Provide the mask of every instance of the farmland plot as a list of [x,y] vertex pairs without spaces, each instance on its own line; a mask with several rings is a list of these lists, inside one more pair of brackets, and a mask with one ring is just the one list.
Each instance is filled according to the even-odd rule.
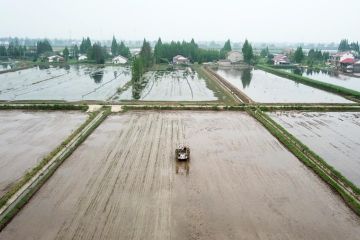
[[267,103],[350,103],[352,102],[337,95],[301,84],[297,83],[294,81],[271,74],[261,70],[253,69],[240,70],[236,69],[223,69],[219,68],[215,72],[227,80],[246,94],[256,102]]
[[72,65],[65,67],[55,67],[43,68],[39,67],[2,74],[0,76],[0,100],[63,100],[67,101],[90,100],[106,100],[114,95],[118,88],[122,86],[131,79],[130,71],[128,67],[113,66],[99,67],[88,65]]
[[18,180],[29,170],[42,160],[45,156],[58,146],[68,136],[84,122],[86,118],[86,114],[77,112],[36,112],[14,111],[0,111],[0,197]]
[[[119,115],[110,116],[63,164],[25,207],[0,234],[0,240],[23,239],[287,239],[356,239],[360,233],[360,220],[325,183],[304,166],[258,123],[244,112],[148,112],[129,112]],[[191,159],[189,164],[176,164],[174,150],[178,143],[188,143],[191,148]]]
[[130,86],[122,92],[112,98],[115,100],[134,100],[161,101],[211,101],[218,100],[212,91],[207,87],[205,79],[202,78],[190,68],[186,68],[186,69],[170,71],[152,71],[148,72],[143,76],[145,79],[145,84],[140,89],[136,89],[132,86]]
[[360,187],[360,113],[346,112],[328,112],[324,113],[304,112],[276,112],[274,113],[270,113],[270,116],[311,149],[321,156],[326,161],[359,187]]

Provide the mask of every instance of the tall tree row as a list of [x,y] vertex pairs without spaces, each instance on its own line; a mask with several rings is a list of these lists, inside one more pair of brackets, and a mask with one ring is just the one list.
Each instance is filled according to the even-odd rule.
[[125,45],[123,41],[122,40],[119,44],[117,41],[113,35],[113,37],[111,46],[111,50],[112,56],[115,56],[120,55],[124,57],[129,58],[131,57],[130,49]]
[[193,39],[189,42],[184,41],[180,42],[173,41],[169,43],[163,43],[160,37],[155,46],[154,50],[154,54],[155,62],[158,63],[167,62],[171,62],[173,57],[177,55],[182,55],[188,58],[193,62],[199,62],[199,63],[217,60],[221,59],[220,51],[216,50],[208,49],[202,49],[197,45]]
[[246,39],[244,43],[242,48],[242,52],[244,57],[244,61],[249,64],[251,64],[252,63],[254,59],[254,55],[252,46],[247,39]]

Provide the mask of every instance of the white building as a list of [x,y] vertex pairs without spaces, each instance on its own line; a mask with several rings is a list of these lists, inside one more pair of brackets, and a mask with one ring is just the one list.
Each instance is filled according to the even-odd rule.
[[64,58],[58,55],[52,55],[54,56],[50,56],[49,55],[48,60],[49,63],[54,62],[63,62],[64,60]]
[[78,59],[79,61],[83,61],[87,60],[87,56],[85,55],[79,55]]
[[173,64],[188,64],[190,63],[189,59],[180,55],[176,55],[178,56],[173,57]]
[[112,63],[115,64],[124,64],[128,62],[128,59],[120,55],[117,56],[112,59]]
[[282,54],[278,54],[276,55],[275,55],[273,59],[272,59],[274,63],[274,65],[286,65],[290,64],[290,62],[287,56]]
[[233,50],[233,51],[228,52],[227,56],[227,60],[229,60],[232,64],[234,63],[238,63],[244,61],[244,58],[242,53],[238,51]]

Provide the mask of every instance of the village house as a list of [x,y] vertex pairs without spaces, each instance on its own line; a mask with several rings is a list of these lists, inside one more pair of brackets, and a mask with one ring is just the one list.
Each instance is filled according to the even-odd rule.
[[242,53],[238,51],[233,50],[233,51],[228,52],[227,57],[227,61],[228,59],[231,63],[232,64],[239,63],[245,60],[244,59],[244,58]]
[[178,56],[173,57],[173,64],[188,64],[190,63],[189,59],[180,55],[176,55]]
[[124,64],[128,62],[128,59],[120,55],[117,56],[112,59],[112,63],[115,64]]
[[58,55],[52,55],[54,56],[49,56],[47,59],[49,63],[56,62],[64,62],[64,58]]
[[282,54],[277,54],[277,56],[276,54],[272,60],[275,66],[276,65],[286,65],[290,64],[290,62],[287,56]]
[[332,65],[337,68],[340,68],[342,64],[341,63],[341,62],[346,65],[351,62],[353,63],[355,58],[353,54],[350,52],[339,52],[330,56],[330,61],[331,65]]
[[78,60],[79,61],[83,61],[87,60],[87,56],[85,55],[79,55]]

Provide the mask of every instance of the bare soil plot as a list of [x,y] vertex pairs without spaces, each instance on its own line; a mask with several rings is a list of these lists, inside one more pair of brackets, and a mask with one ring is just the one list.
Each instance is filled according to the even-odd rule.
[[[245,113],[236,112],[128,112],[121,115],[111,116],[92,134],[58,170],[29,203],[0,234],[0,239],[194,239],[356,239],[360,233],[360,219],[321,180],[305,167],[292,155],[257,122]],[[175,163],[174,149],[179,142],[187,142],[191,147],[191,160],[188,166]],[[189,175],[185,172],[189,166]],[[175,174],[178,166],[179,173]]]
[[264,71],[255,69],[223,69],[219,68],[215,72],[227,80],[242,91],[256,102],[267,103],[350,103],[352,102],[340,96],[301,84],[291,80],[268,73]]
[[360,113],[348,112],[329,112],[325,113],[305,112],[275,112],[270,114],[270,116],[301,141],[318,154],[331,165],[338,170],[351,181],[360,187]]
[[87,115],[79,112],[39,112],[17,111],[0,111],[0,197],[18,180],[29,170],[32,168],[54,149],[86,120]]

